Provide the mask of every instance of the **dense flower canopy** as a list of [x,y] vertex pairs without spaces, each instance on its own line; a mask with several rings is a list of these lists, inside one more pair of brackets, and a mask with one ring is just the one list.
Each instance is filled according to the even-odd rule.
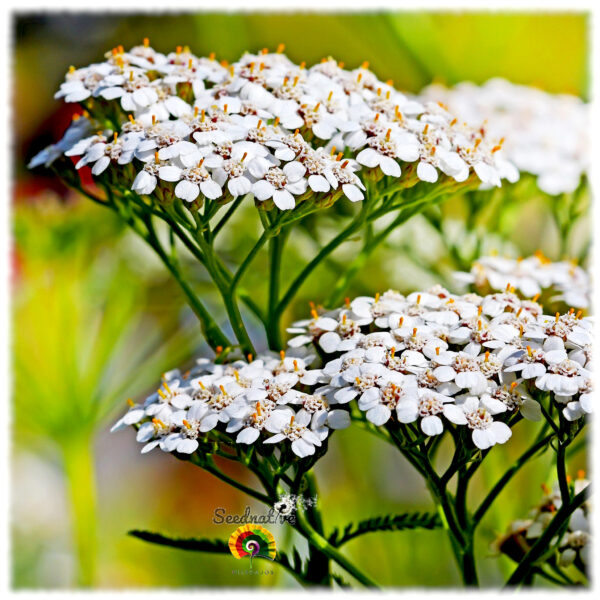
[[500,78],[494,78],[479,86],[465,81],[450,89],[438,84],[432,85],[423,90],[423,98],[447,103],[449,109],[461,120],[472,126],[484,125],[486,134],[503,138],[505,155],[520,171],[535,174],[540,189],[551,195],[574,191],[589,168],[589,124],[590,120],[589,106],[578,97],[566,94],[554,95],[533,87],[515,84]]
[[[137,436],[146,451],[158,446],[165,451],[194,452],[198,447],[198,437],[216,429],[231,435],[231,441],[240,444],[291,442],[292,452],[301,457],[311,455],[332,430],[350,426],[353,400],[368,422],[380,427],[393,420],[403,424],[416,423],[425,436],[439,436],[447,426],[467,427],[475,446],[484,450],[511,437],[510,421],[518,414],[529,420],[541,419],[540,394],[549,392],[569,422],[592,411],[590,362],[591,320],[573,312],[545,316],[536,300],[521,300],[511,289],[483,297],[476,294],[455,295],[440,286],[405,296],[393,291],[371,297],[359,297],[335,310],[313,314],[311,319],[293,323],[288,351],[222,364],[201,358],[187,374],[176,371],[164,375],[160,389],[140,405],[134,405],[114,428],[140,423]],[[321,366],[315,369],[316,351],[323,357]]]
[[29,165],[50,164],[61,155],[79,157],[76,167],[89,166],[96,177],[108,170],[119,170],[121,181],[142,196],[158,191],[191,202],[201,197],[226,200],[251,193],[258,202],[272,202],[282,210],[291,209],[308,195],[343,196],[356,202],[364,198],[365,182],[356,172],[375,170],[394,179],[404,176],[406,186],[421,181],[435,183],[442,175],[461,183],[471,177],[487,186],[499,186],[502,179],[518,180],[518,170],[503,157],[501,140],[455,118],[443,104],[407,95],[395,89],[392,81],[382,82],[368,69],[368,63],[349,71],[330,57],[309,68],[292,63],[282,52],[247,53],[232,64],[194,55],[186,46],[166,55],[153,50],[146,41],[126,52],[120,47],[108,52],[105,61],[77,69],[72,66],[55,97],[84,106],[86,111],[75,119],[62,140],[38,154]]

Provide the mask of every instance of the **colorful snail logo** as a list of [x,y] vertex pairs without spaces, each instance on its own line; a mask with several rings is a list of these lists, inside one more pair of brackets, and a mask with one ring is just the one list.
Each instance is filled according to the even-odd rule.
[[273,560],[276,555],[276,545],[274,537],[271,532],[259,525],[247,524],[236,529],[231,535],[229,539],[229,548],[234,557],[238,559],[248,556],[252,564],[252,559],[256,556]]

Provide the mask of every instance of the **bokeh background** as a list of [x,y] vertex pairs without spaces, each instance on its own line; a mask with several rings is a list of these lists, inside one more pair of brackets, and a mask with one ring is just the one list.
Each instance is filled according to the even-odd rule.
[[[36,151],[60,137],[70,120],[70,110],[52,97],[69,66],[99,61],[105,51],[120,43],[127,48],[149,37],[153,46],[164,53],[186,43],[199,56],[215,51],[219,59],[235,60],[241,53],[284,43],[290,59],[311,64],[330,54],[351,68],[366,60],[382,79],[393,79],[396,87],[415,93],[433,80],[451,84],[467,79],[479,84],[496,75],[553,92],[571,93],[588,99],[588,15],[581,13],[436,13],[426,12],[333,14],[304,12],[283,14],[184,14],[140,15],[56,13],[14,15],[13,39],[14,191],[13,203],[13,293],[14,419],[12,465],[12,585],[16,588],[65,588],[82,583],[80,560],[87,561],[87,580],[99,588],[210,586],[297,586],[280,568],[272,576],[241,576],[230,573],[239,566],[232,558],[193,554],[152,546],[126,536],[135,527],[180,536],[229,538],[231,526],[211,523],[215,507],[242,513],[246,504],[260,510],[239,493],[196,468],[158,452],[141,457],[132,432],[108,433],[109,424],[124,409],[127,397],[143,398],[165,369],[187,362],[203,350],[198,329],[178,290],[144,246],[125,231],[113,215],[66,190],[45,171],[27,172],[26,163]],[[326,524],[332,526],[390,511],[431,510],[429,497],[421,481],[397,454],[354,427],[335,434],[328,454],[317,466]],[[443,530],[372,534],[349,543],[346,550],[358,565],[383,585],[450,586],[460,583]],[[424,236],[418,220],[400,229],[353,283],[348,295],[391,287],[405,291],[443,279],[454,264],[443,247]],[[482,584],[499,585],[512,568],[507,559],[491,557],[490,542],[512,519],[522,517],[540,497],[540,484],[550,479],[551,466],[548,457],[536,460],[522,470],[486,517],[477,541]],[[537,248],[557,259],[556,233],[546,205],[529,186],[526,200],[518,202],[501,235],[513,253],[528,255]],[[522,424],[507,445],[490,454],[472,493],[474,502],[526,445],[532,431]],[[334,261],[316,273],[287,317],[305,316],[308,300],[324,301],[307,290],[325,289],[336,279]],[[249,246],[254,234],[240,213],[224,250],[234,253]],[[309,232],[298,230],[292,247],[302,261],[314,250]],[[196,285],[216,312],[219,306],[201,272],[196,272]],[[447,218],[456,222],[459,245],[465,207],[447,206]],[[576,256],[588,246],[586,223],[571,252]],[[571,472],[585,467],[584,452],[571,456]],[[274,535],[284,545],[292,542],[275,526]],[[73,532],[73,505],[79,512],[80,528]],[[322,218],[318,225],[325,233],[335,225]],[[260,281],[260,261],[253,275]]]

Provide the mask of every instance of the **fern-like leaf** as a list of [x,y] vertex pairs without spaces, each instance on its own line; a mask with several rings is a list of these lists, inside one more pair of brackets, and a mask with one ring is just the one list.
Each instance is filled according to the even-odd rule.
[[336,528],[329,537],[329,542],[334,546],[339,547],[352,539],[365,534],[378,531],[396,531],[421,528],[426,529],[433,529],[441,526],[441,522],[437,514],[415,512],[417,513],[405,513],[397,515],[388,515],[375,517],[361,521],[356,524],[350,523],[341,531]]
[[226,541],[216,539],[212,540],[204,538],[200,539],[196,538],[171,538],[158,533],[140,530],[131,530],[128,534],[141,540],[160,545],[177,548],[183,550],[203,552],[229,554],[230,552],[228,544]]

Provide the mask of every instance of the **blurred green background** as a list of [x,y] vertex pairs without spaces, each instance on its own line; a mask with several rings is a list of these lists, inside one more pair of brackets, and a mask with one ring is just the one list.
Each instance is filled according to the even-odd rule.
[[[127,537],[128,529],[143,528],[181,536],[228,538],[231,527],[210,522],[216,506],[242,513],[248,499],[200,470],[158,452],[141,457],[132,432],[107,433],[111,420],[124,410],[126,397],[142,398],[155,385],[162,370],[185,362],[203,349],[194,320],[176,288],[150,253],[104,210],[74,196],[44,172],[28,173],[24,164],[39,149],[57,139],[70,121],[70,111],[52,98],[68,67],[101,60],[104,52],[119,43],[129,48],[148,36],[153,46],[164,53],[187,43],[198,56],[215,51],[219,59],[235,60],[242,52],[285,43],[289,58],[311,64],[330,54],[351,68],[367,60],[378,77],[393,79],[397,88],[415,92],[434,80],[452,84],[466,79],[481,83],[494,76],[586,98],[588,93],[588,15],[580,13],[438,13],[426,12],[330,14],[323,13],[106,15],[49,13],[14,16],[13,96],[15,171],[14,201],[13,336],[15,378],[12,471],[12,583],[15,588],[66,588],[77,582],[77,550],[73,544],[69,497],[97,493],[97,532],[78,531],[80,553],[97,536],[98,562],[93,581],[100,588],[170,586],[297,586],[276,567],[274,576],[233,576],[231,570],[240,566],[230,557],[211,557],[155,547]],[[317,465],[326,524],[332,526],[390,511],[432,509],[422,482],[396,453],[354,428],[335,434],[328,455]],[[383,585],[448,586],[460,583],[446,538],[441,530],[365,536],[345,549],[362,569]],[[393,287],[403,291],[432,284],[438,275],[430,266],[447,260],[444,248],[423,240],[424,224],[417,220],[400,230],[369,264],[369,277],[356,279],[348,295]],[[508,561],[489,557],[489,543],[512,519],[523,517],[541,493],[540,486],[551,474],[547,456],[532,463],[519,474],[487,516],[477,541],[482,584],[499,585],[510,568]],[[527,255],[538,247],[555,257],[556,236],[545,203],[528,187],[528,202],[517,206],[504,234],[512,252]],[[522,423],[510,443],[492,453],[474,488],[475,501],[525,446],[533,430]],[[316,273],[287,318],[306,314],[311,289],[327,289],[336,278],[334,262]],[[225,237],[223,251],[232,255],[249,247],[255,234],[241,212],[234,223],[248,234]],[[298,229],[290,261],[301,261],[314,252],[314,235]],[[78,446],[94,445],[94,465],[74,464],[64,457],[77,455]],[[197,287],[216,312],[219,308],[202,273],[195,271]],[[87,482],[74,490],[65,486],[65,468]],[[448,219],[460,225],[465,207],[447,206]],[[318,223],[320,234],[333,232],[336,222],[323,217]],[[585,466],[581,453],[570,461],[571,473]],[[346,260],[356,249],[350,242],[335,260]],[[260,261],[253,275],[261,280]]]

